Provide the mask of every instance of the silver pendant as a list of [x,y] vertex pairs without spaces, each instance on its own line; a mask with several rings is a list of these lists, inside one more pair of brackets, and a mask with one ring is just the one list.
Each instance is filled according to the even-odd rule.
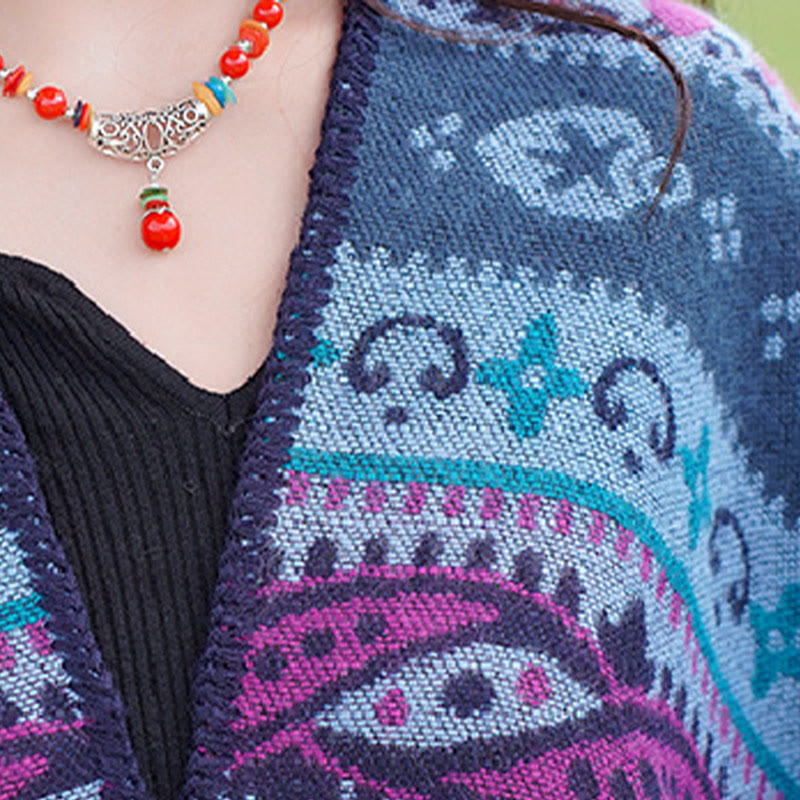
[[181,226],[168,201],[166,187],[157,185],[165,163],[165,158],[176,153],[187,146],[203,132],[212,116],[204,103],[192,96],[157,110],[152,109],[139,112],[94,113],[87,139],[105,155],[146,163],[151,184],[140,191],[139,199],[144,212],[140,221],[141,237],[149,249],[168,252],[177,245],[181,237]]

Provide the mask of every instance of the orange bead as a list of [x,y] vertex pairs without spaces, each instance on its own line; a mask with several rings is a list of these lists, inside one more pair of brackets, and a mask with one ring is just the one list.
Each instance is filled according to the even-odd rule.
[[211,89],[204,85],[198,82],[192,82],[193,91],[196,97],[203,102],[213,116],[219,116],[222,112],[222,107]]
[[251,51],[247,54],[249,58],[256,58],[261,56],[270,42],[268,31],[263,24],[251,19],[243,21],[240,26],[239,33],[239,40],[251,41],[252,47]]
[[253,11],[252,15],[255,20],[266,23],[269,29],[276,27],[281,21],[283,17],[283,9],[280,3],[276,0],[259,0]]
[[18,97],[26,93],[30,87],[33,81],[34,77],[33,73],[27,72],[20,82],[15,92]]
[[48,86],[40,88],[34,100],[34,105],[37,113],[44,119],[54,119],[60,117],[66,112],[67,106],[67,101],[63,90],[52,86]]

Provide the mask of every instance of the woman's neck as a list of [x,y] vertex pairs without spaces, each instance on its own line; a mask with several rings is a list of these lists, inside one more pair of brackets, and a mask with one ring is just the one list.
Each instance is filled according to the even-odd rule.
[[[218,72],[218,57],[237,38],[239,22],[248,16],[255,2],[199,3],[194,0],[84,0],[55,4],[50,0],[0,0],[0,50],[8,63],[22,63],[35,73],[35,86],[51,82],[64,88],[70,96],[83,96],[105,111],[161,105],[191,93],[190,83]],[[283,23],[273,31],[269,48],[245,80],[236,85],[239,91],[256,94],[267,84],[274,88],[275,81],[292,82],[292,74],[318,55],[325,57],[331,15],[342,0],[289,0]]]
[[[0,191],[0,251],[24,255],[64,274],[147,347],[154,350],[197,385],[220,393],[241,385],[263,361],[269,347],[279,298],[308,197],[308,174],[317,145],[341,28],[341,0],[288,0],[284,23],[273,31],[271,47],[234,86],[239,101],[194,144],[168,163],[163,181],[184,227],[184,241],[165,258],[148,252],[139,239],[136,196],[147,178],[143,166],[114,162],[99,155],[71,130],[39,120],[27,102],[0,102],[0,174],[5,191]],[[65,90],[71,102],[84,97],[102,111],[125,111],[163,105],[191,94],[191,82],[216,73],[218,56],[237,37],[239,20],[247,15],[256,2],[179,4],[155,11],[155,1],[73,0],[58,5],[49,0],[0,0],[0,51],[9,63],[22,62],[35,73],[34,87],[52,82]]]

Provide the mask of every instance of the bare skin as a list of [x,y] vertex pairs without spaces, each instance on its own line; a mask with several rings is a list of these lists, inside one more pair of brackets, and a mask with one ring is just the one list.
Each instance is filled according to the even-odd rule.
[[[162,179],[184,227],[184,240],[168,255],[148,252],[138,237],[138,191],[148,182],[144,166],[109,159],[92,150],[65,121],[40,121],[27,99],[2,100],[0,115],[0,252],[25,256],[70,277],[84,293],[198,388],[225,393],[243,384],[262,363],[270,347],[277,308],[307,199],[308,175],[317,148],[343,14],[340,0],[287,0],[284,23],[273,31],[270,48],[233,87],[239,99],[189,148],[168,161]],[[55,5],[49,0],[0,0],[1,51],[7,63],[23,63],[35,73],[34,87],[50,83],[64,88],[70,102],[86,97],[100,110],[117,111],[157,107],[191,94],[191,81],[217,74],[216,59],[236,37],[239,22],[254,4],[197,3],[192,0],[89,0]]]

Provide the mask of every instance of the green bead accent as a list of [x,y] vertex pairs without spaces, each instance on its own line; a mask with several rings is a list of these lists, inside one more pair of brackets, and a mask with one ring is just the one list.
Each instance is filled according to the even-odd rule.
[[167,189],[163,187],[152,186],[144,189],[140,194],[140,203],[143,208],[150,201],[156,199],[164,202],[165,205],[168,205],[167,193]]
[[155,195],[162,195],[166,196],[168,192],[167,188],[163,187],[155,186],[150,186],[143,189],[139,197],[143,199]]

